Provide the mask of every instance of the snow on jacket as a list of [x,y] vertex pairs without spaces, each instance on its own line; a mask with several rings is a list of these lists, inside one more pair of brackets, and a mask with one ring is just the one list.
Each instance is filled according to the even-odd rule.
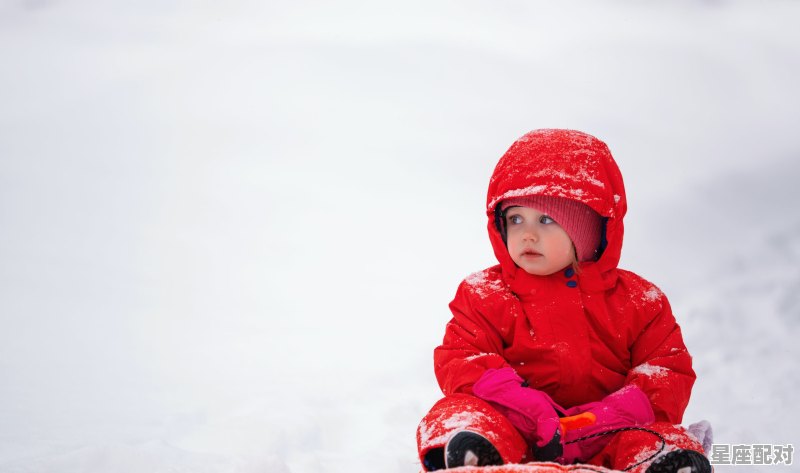
[[[605,143],[589,135],[572,130],[535,130],[516,141],[498,162],[490,181],[487,199],[488,233],[499,264],[465,278],[450,305],[453,316],[446,329],[443,344],[434,350],[435,375],[445,395],[467,392],[486,369],[511,366],[534,387],[545,392],[565,408],[597,400],[629,383],[639,386],[651,401],[657,420],[680,423],[695,379],[690,358],[666,296],[654,285],[633,273],[617,268],[623,241],[623,220],[627,206],[622,176]],[[527,195],[541,195],[572,198],[588,205],[606,219],[606,245],[598,261],[581,263],[578,275],[570,268],[548,276],[534,276],[515,266],[494,220],[499,218],[499,205],[505,198]]]

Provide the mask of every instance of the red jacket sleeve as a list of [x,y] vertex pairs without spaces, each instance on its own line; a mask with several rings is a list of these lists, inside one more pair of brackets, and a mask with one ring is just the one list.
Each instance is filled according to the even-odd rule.
[[626,384],[631,383],[640,387],[647,395],[651,402],[657,421],[666,421],[675,424],[680,424],[687,405],[696,376],[692,368],[692,359],[683,341],[680,328],[673,315],[668,301],[664,295],[653,286],[649,295],[657,294],[656,305],[659,309],[655,315],[644,327],[635,339],[631,348],[631,369],[628,374]]
[[458,289],[455,297],[449,306],[453,316],[447,325],[442,344],[434,350],[434,368],[437,379],[444,394],[463,393],[471,394],[473,385],[488,368],[503,368],[508,365],[502,356],[503,342],[497,327],[479,310],[479,300],[468,283],[462,282]]

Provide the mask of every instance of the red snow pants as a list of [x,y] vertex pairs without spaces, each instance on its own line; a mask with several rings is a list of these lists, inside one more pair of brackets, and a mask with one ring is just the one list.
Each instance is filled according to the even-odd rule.
[[[483,400],[467,394],[454,394],[438,401],[420,423],[417,430],[417,441],[419,457],[426,472],[424,460],[427,453],[435,449],[443,449],[449,438],[459,431],[468,430],[478,433],[489,439],[501,455],[505,464],[535,461],[535,458],[530,458],[529,449],[524,439],[507,419]],[[654,434],[642,431],[627,431],[611,435],[611,439],[604,449],[586,463],[617,470],[622,470],[656,453],[661,446],[661,440]],[[680,448],[703,452],[703,446],[691,437],[683,427],[657,421],[646,428],[660,434],[666,441],[665,452]],[[643,473],[652,462],[648,461],[629,470],[634,473]]]

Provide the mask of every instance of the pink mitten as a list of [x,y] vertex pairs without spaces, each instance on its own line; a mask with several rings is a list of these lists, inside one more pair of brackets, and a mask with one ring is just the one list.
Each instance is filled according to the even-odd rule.
[[533,449],[538,460],[552,460],[561,455],[560,432],[559,418],[555,410],[556,405],[547,394],[535,389],[523,386],[524,380],[510,367],[499,369],[488,369],[473,386],[473,395],[488,402],[511,422]]
[[607,396],[600,401],[585,404],[568,409],[565,413],[568,417],[580,415],[580,422],[571,427],[567,418],[563,424],[565,428],[563,454],[558,461],[565,464],[588,461],[605,447],[614,435],[603,435],[574,442],[569,442],[597,433],[610,431],[618,428],[644,426],[652,423],[656,420],[649,400],[643,391],[635,385],[628,385]]

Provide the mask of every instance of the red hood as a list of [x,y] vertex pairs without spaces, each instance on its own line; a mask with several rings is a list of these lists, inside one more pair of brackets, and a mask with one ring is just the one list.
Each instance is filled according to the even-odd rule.
[[598,261],[580,263],[586,289],[599,289],[608,287],[614,283],[623,240],[623,220],[627,207],[622,176],[606,144],[593,136],[575,130],[543,129],[530,132],[518,139],[500,159],[491,177],[487,198],[488,231],[495,254],[502,268],[504,278],[515,290],[528,285],[538,278],[516,267],[510,256],[495,223],[495,213],[500,202],[510,197],[532,195],[539,195],[568,198],[579,201],[591,207],[602,216],[607,218],[606,231],[607,246]]

